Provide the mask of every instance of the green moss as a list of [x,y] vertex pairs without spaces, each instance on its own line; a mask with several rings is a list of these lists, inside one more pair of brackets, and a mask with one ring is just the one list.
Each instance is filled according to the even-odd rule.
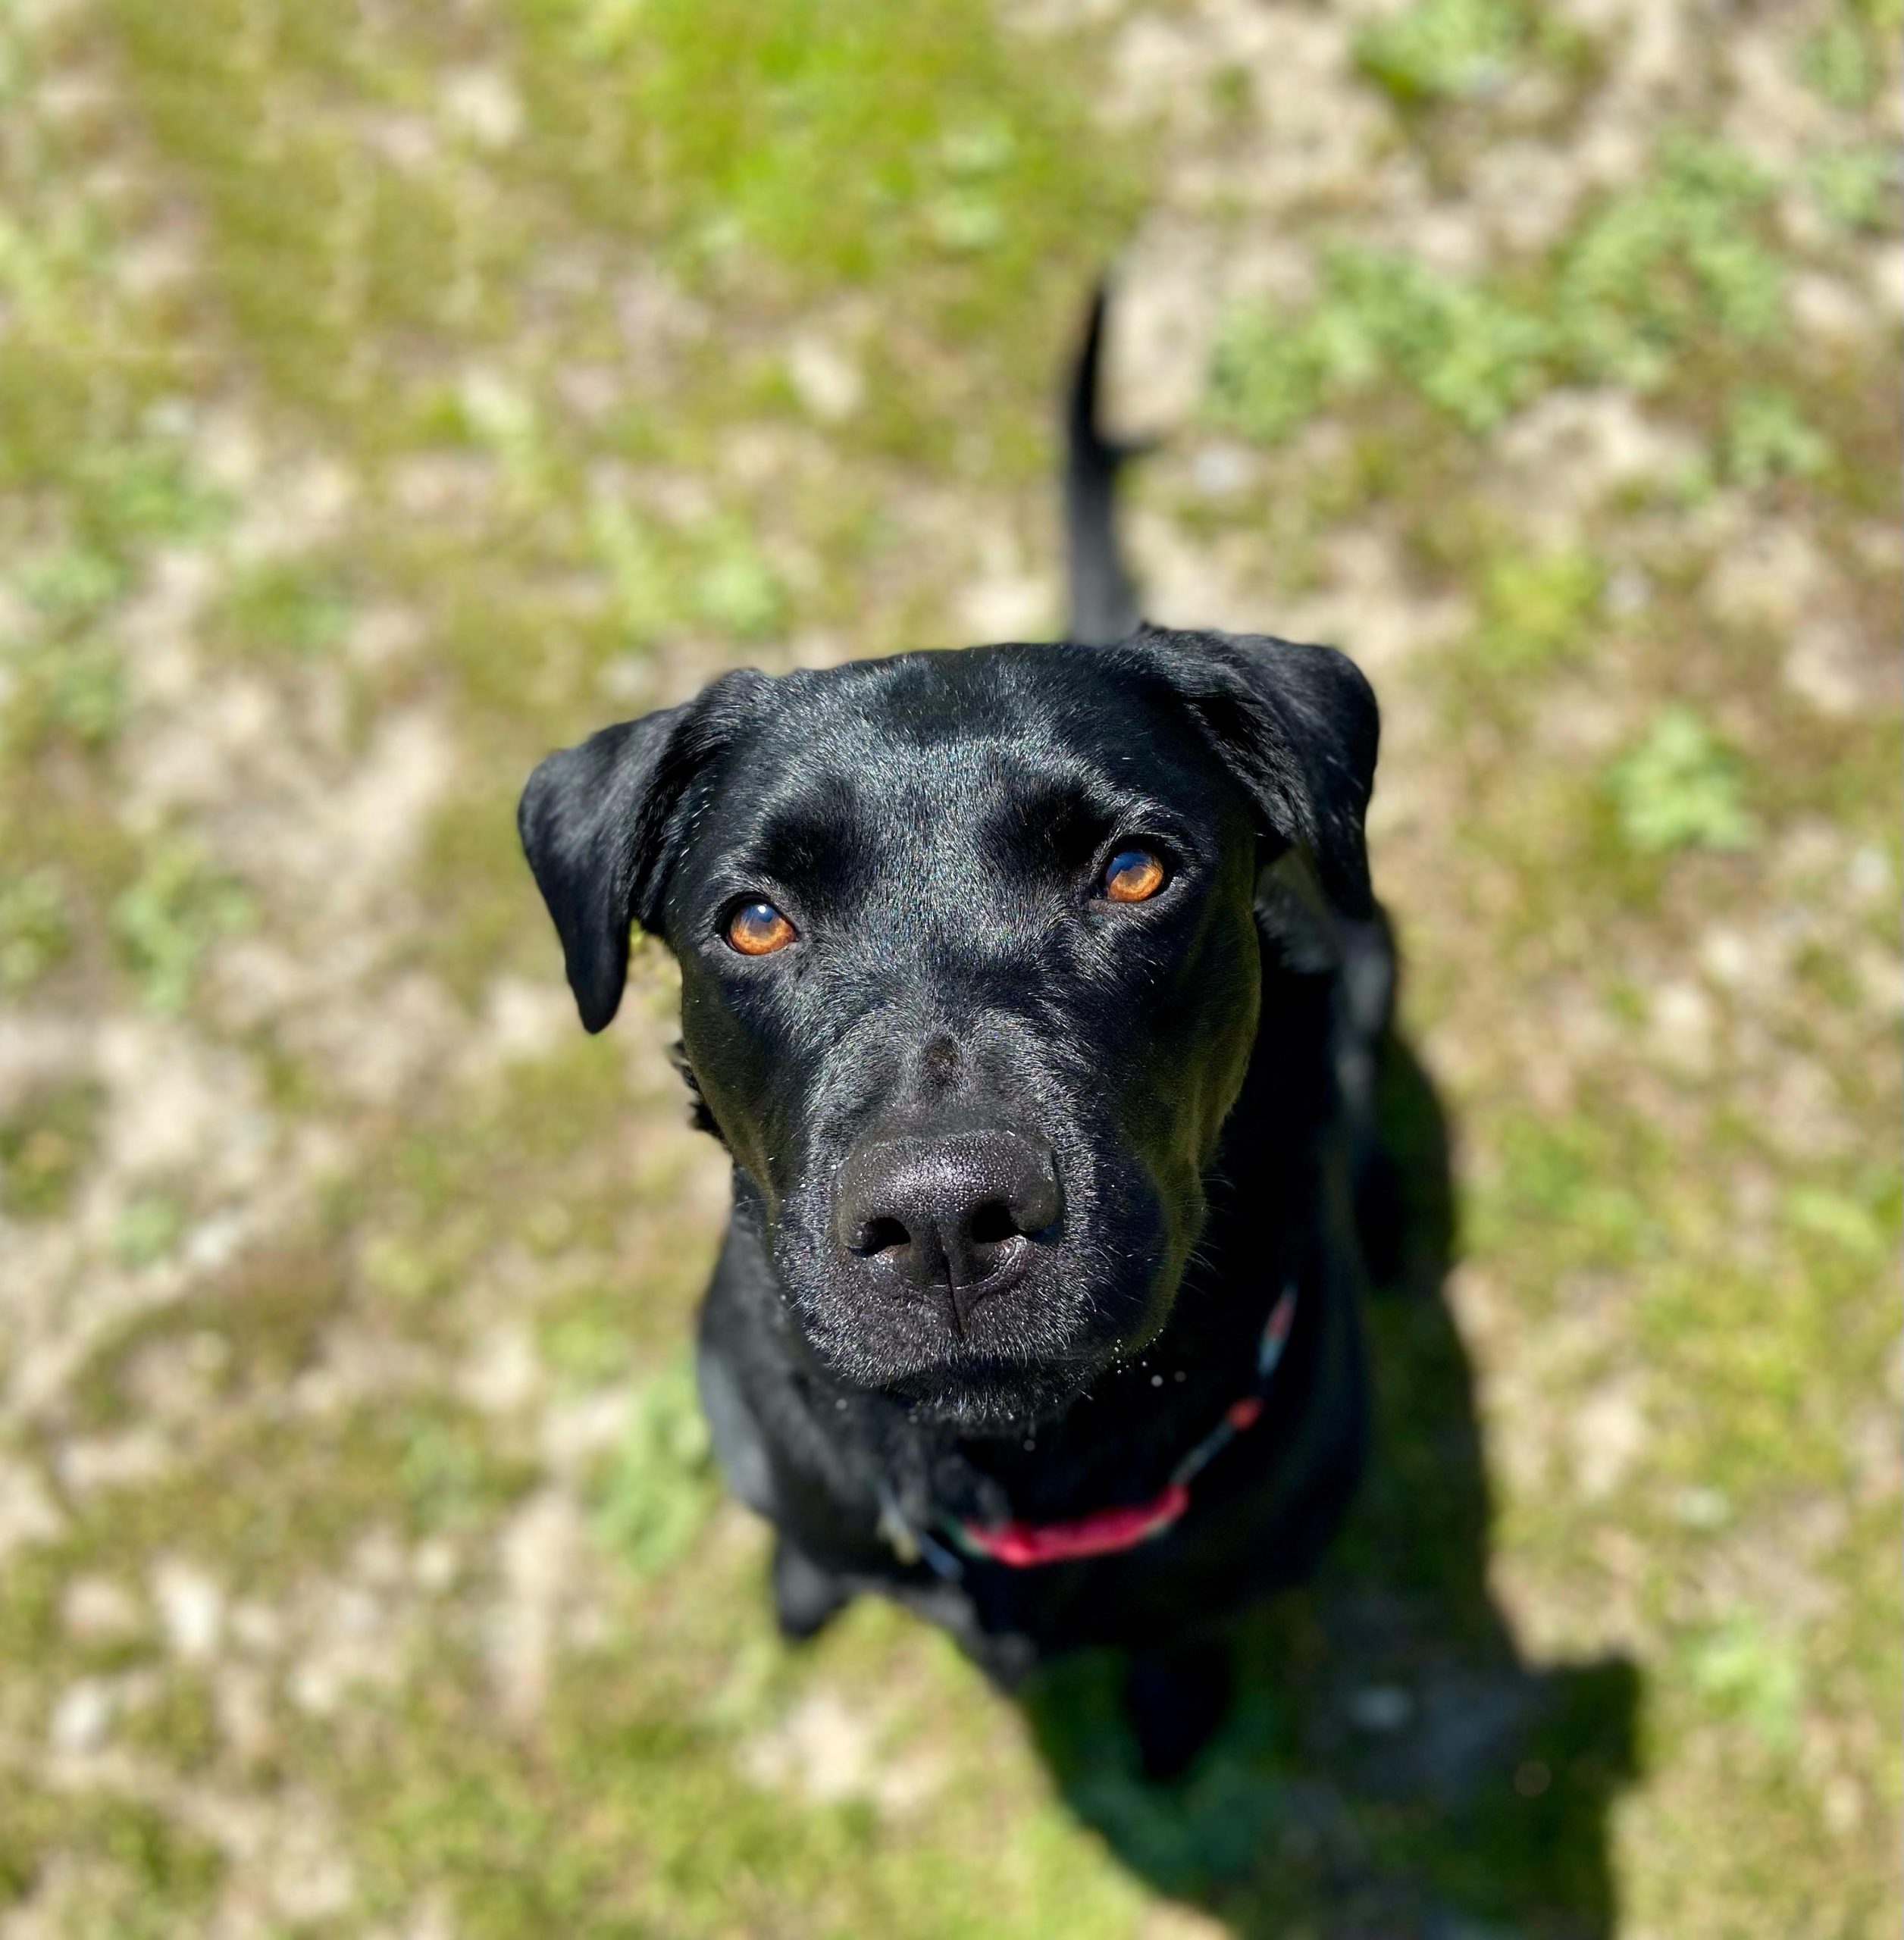
[[1219,421],[1268,443],[1286,436],[1326,404],[1388,383],[1408,386],[1470,431],[1489,429],[1537,389],[1555,340],[1549,326],[1531,310],[1472,283],[1444,277],[1407,258],[1341,250],[1327,264],[1324,299],[1306,321],[1292,328],[1288,319],[1242,311],[1232,314],[1218,346],[1212,377],[1212,404]]
[[591,1284],[553,1297],[539,1317],[537,1338],[541,1356],[556,1376],[583,1389],[603,1385],[628,1374],[635,1353],[634,1335],[628,1322],[626,1292]]
[[784,599],[776,576],[742,529],[731,525],[713,534],[707,560],[696,577],[693,589],[694,606],[703,618],[741,640],[758,640],[778,630],[784,616]]
[[652,1575],[672,1565],[694,1540],[720,1497],[706,1425],[701,1415],[691,1365],[684,1358],[647,1379],[638,1391],[626,1438],[599,1485],[596,1514],[603,1536],[638,1574]]
[[499,1454],[481,1418],[462,1410],[440,1406],[412,1409],[402,1424],[393,1424],[390,1438],[395,1459],[391,1472],[415,1526],[427,1532],[466,1527],[480,1523],[503,1504],[519,1494],[528,1478],[519,1463],[510,1462]]
[[167,1192],[149,1191],[140,1193],[127,1203],[115,1222],[112,1234],[112,1251],[119,1264],[136,1270],[158,1264],[172,1252],[183,1229],[186,1212],[177,1197]]
[[111,1940],[163,1940],[186,1922],[205,1918],[226,1866],[213,1841],[180,1826],[149,1804],[131,1799],[72,1795],[29,1785],[13,1791],[0,1831],[0,1907],[22,1906],[58,1863],[77,1876],[66,1901],[72,1920],[67,1930],[111,1937]]
[[14,1219],[33,1219],[58,1216],[67,1209],[96,1147],[102,1097],[97,1087],[82,1081],[30,1094],[23,1104],[0,1123],[0,1209]]
[[113,926],[125,966],[137,978],[143,999],[155,1011],[178,1012],[186,1003],[203,956],[216,943],[251,928],[255,913],[252,901],[239,886],[221,874],[197,844],[182,838],[159,842],[148,852],[138,877],[121,893],[112,907]]
[[1540,16],[1513,0],[1416,0],[1416,4],[1362,30],[1356,42],[1357,61],[1364,72],[1402,105],[1483,95],[1498,89],[1511,78],[1536,41]]
[[[452,40],[421,10],[405,10],[372,31],[321,11],[268,37],[265,86],[238,0],[187,21],[147,0],[117,0],[112,9],[140,105],[161,145],[198,186],[214,230],[211,274],[228,314],[283,395],[345,411],[374,441],[391,433],[390,386],[417,394],[415,344],[431,338],[505,343],[517,307],[513,285],[549,229],[615,236],[617,255],[644,249],[690,283],[773,302],[776,293],[906,279],[929,327],[974,343],[1010,342],[1008,319],[1027,320],[1049,342],[1051,270],[1068,263],[1075,283],[1107,253],[1128,202],[1123,170],[1084,122],[1073,95],[1042,86],[981,8],[936,12],[810,0],[789,11],[668,4],[625,11],[567,0],[520,8],[506,29],[522,113],[504,173],[483,152],[452,162],[439,127],[425,165],[396,168],[324,116],[290,112],[288,104],[353,89],[394,113],[421,115],[433,104],[432,74]],[[474,172],[490,189],[483,220],[472,224],[461,171]]]
[[1741,392],[1732,402],[1727,430],[1727,465],[1731,476],[1746,487],[1759,487],[1780,478],[1815,479],[1830,470],[1834,455],[1826,439],[1805,422],[1798,404],[1788,393],[1756,388]]
[[249,656],[283,653],[299,659],[314,659],[335,653],[347,633],[353,611],[344,576],[333,565],[302,562],[268,563],[233,580],[212,624],[216,637],[237,655]]
[[134,1709],[127,1717],[122,1735],[124,1743],[139,1753],[162,1756],[169,1768],[187,1774],[202,1774],[217,1760],[221,1738],[213,1692],[205,1677],[174,1672],[164,1683],[156,1703]]
[[1888,146],[1859,144],[1823,149],[1810,159],[1808,172],[1813,196],[1832,221],[1851,231],[1894,226],[1899,184],[1896,158]]
[[1483,589],[1483,616],[1477,647],[1490,671],[1541,672],[1562,658],[1579,656],[1588,649],[1603,590],[1604,571],[1591,555],[1570,549],[1540,555],[1511,552],[1495,555],[1488,565]]
[[[1563,1269],[1608,1269],[1630,1267],[1662,1250],[1668,1231],[1646,1190],[1646,1180],[1663,1158],[1661,1138],[1628,1117],[1610,1121],[1590,1112],[1544,1119],[1520,1113],[1502,1119],[1491,1128],[1498,1169],[1476,1191],[1469,1218],[1476,1250],[1483,1254],[1520,1261],[1551,1275]],[[1528,1297],[1541,1302],[1550,1297],[1550,1288],[1530,1285]]]
[[1562,306],[1572,313],[1579,353],[1588,365],[1643,389],[1661,381],[1674,357],[1701,343],[1710,332],[1752,343],[1770,338],[1780,327],[1784,265],[1766,240],[1762,223],[1772,186],[1762,172],[1736,152],[1707,141],[1684,137],[1668,142],[1644,185],[1614,196],[1596,213],[1564,253],[1558,293]]
[[1755,824],[1743,803],[1744,774],[1740,763],[1718,742],[1699,715],[1687,708],[1676,706],[1661,709],[1643,741],[1609,770],[1608,781],[1624,837],[1639,851],[1657,853],[1697,846],[1725,850],[1746,846],[1754,837]]
[[1844,7],[1813,33],[1805,43],[1799,65],[1803,79],[1827,102],[1841,109],[1856,110],[1868,106],[1882,83],[1884,64],[1875,33],[1858,8]]
[[[853,283],[924,272],[929,287],[947,257],[983,258],[984,278],[960,271],[952,301],[997,300],[982,285],[1010,283],[1082,217],[1101,217],[1103,202],[1074,161],[1084,131],[1063,98],[1036,85],[982,9],[956,9],[925,16],[897,4],[858,7],[814,0],[770,14],[725,3],[716,11],[669,2],[603,20],[603,8],[574,3],[536,9],[528,31],[532,113],[560,127],[587,95],[597,132],[594,180],[571,183],[602,214],[658,227],[689,274],[714,276],[756,249],[797,280]],[[572,169],[579,157],[550,144],[550,166]]]
[[1698,362],[1712,343],[1763,344],[1780,332],[1786,264],[1769,242],[1765,222],[1771,184],[1735,151],[1684,136],[1665,142],[1643,186],[1609,198],[1592,211],[1539,272],[1517,268],[1478,278],[1450,276],[1410,257],[1338,246],[1326,258],[1321,299],[1297,317],[1250,307],[1232,311],[1220,337],[1211,374],[1210,408],[1217,422],[1268,443],[1280,441],[1322,411],[1398,390],[1416,395],[1467,434],[1486,433],[1543,391],[1564,381],[1617,381],[1645,391],[1704,374]]
[[26,990],[65,956],[70,945],[68,896],[62,871],[50,866],[27,870],[0,888],[0,988],[15,992]]
[[[97,1343],[69,1394],[72,1420],[83,1432],[98,1432],[135,1424],[145,1409],[138,1390],[138,1372],[155,1348],[190,1340],[209,1344],[201,1369],[208,1399],[253,1403],[279,1394],[319,1357],[326,1326],[339,1316],[346,1294],[335,1263],[315,1251],[290,1247],[255,1258],[229,1278],[178,1303],[137,1316]],[[153,1194],[133,1201],[127,1239],[158,1241],[133,1249],[132,1264],[147,1261],[176,1238],[180,1217],[177,1201]]]

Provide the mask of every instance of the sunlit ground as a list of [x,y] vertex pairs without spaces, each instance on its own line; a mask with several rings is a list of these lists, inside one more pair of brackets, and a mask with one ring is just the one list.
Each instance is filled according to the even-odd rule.
[[[1894,0],[1716,11],[1658,0],[910,7],[856,0],[22,2],[0,19],[0,1935],[810,1936],[1867,1935],[1898,1924],[1899,893],[1897,27]],[[1457,1259],[1443,1286],[1428,1238],[1374,1311],[1382,1452],[1363,1507],[1320,1584],[1258,1626],[1237,1717],[1182,1791],[1147,1794],[1088,1661],[1014,1710],[917,1623],[869,1606],[800,1654],[771,1632],[761,1533],[712,1479],[684,1357],[726,1188],[668,1068],[669,978],[651,954],[615,1030],[584,1040],[512,834],[515,793],[542,752],[744,661],[769,666],[1054,630],[1051,384],[1091,277],[1120,259],[1119,413],[1163,441],[1135,478],[1132,530],[1153,615],[1339,642],[1370,671],[1386,717],[1375,860],[1409,959],[1408,1026],[1453,1130]],[[1432,1101],[1403,1069],[1390,1086],[1433,1226]]]

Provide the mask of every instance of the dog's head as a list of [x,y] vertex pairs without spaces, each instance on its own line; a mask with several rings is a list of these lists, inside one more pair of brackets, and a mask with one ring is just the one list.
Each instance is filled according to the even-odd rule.
[[912,655],[778,677],[729,674],[685,705],[606,730],[537,768],[520,809],[523,844],[560,934],[583,1023],[599,1031],[618,1007],[632,923],[665,939],[681,967],[684,1056],[810,1351],[828,1375],[976,1432],[1017,1428],[1058,1409],[1111,1360],[1146,1344],[1163,1325],[1205,1215],[1204,1181],[1249,1063],[1263,993],[1258,881],[1286,857],[1338,911],[1361,917],[1370,907],[1362,825],[1376,759],[1376,715],[1366,682],[1339,654],[1267,640],[1145,630],[1116,647],[1020,645]]

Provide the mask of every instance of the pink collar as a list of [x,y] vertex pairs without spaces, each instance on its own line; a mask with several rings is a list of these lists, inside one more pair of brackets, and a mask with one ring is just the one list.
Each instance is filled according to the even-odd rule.
[[[1259,1341],[1254,1381],[1251,1390],[1231,1404],[1213,1428],[1178,1465],[1163,1489],[1145,1503],[1107,1507],[1069,1521],[1035,1524],[1016,1520],[989,1525],[944,1516],[940,1527],[965,1557],[1020,1569],[1121,1553],[1161,1535],[1179,1521],[1191,1504],[1190,1483],[1217,1454],[1260,1419],[1266,1407],[1263,1394],[1286,1347],[1295,1316],[1298,1291],[1294,1281],[1287,1283],[1273,1306]],[[943,1575],[963,1573],[959,1556],[922,1532],[913,1533],[917,1550]]]

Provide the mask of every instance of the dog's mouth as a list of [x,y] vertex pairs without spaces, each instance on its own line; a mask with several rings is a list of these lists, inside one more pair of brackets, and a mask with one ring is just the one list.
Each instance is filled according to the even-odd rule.
[[920,1344],[917,1357],[889,1367],[874,1385],[919,1422],[946,1427],[961,1434],[986,1436],[1022,1434],[1057,1419],[1125,1356],[1128,1344],[1105,1328],[1093,1328],[1057,1338],[1032,1338],[975,1328],[966,1337]]
[[916,1421],[975,1436],[1019,1435],[1059,1416],[1095,1378],[1102,1365],[1096,1357],[1072,1363],[1024,1363],[967,1353],[938,1361],[908,1372],[887,1385],[885,1391]]
[[1004,1244],[987,1271],[975,1278],[938,1276],[926,1284],[907,1284],[896,1272],[858,1278],[850,1290],[863,1297],[847,1305],[824,1299],[806,1308],[808,1343],[832,1379],[887,1397],[920,1422],[946,1425],[963,1434],[1004,1434],[1051,1419],[1095,1379],[1119,1350],[1119,1341],[1094,1307],[1047,1278],[1053,1265],[1043,1243],[1022,1236]]

